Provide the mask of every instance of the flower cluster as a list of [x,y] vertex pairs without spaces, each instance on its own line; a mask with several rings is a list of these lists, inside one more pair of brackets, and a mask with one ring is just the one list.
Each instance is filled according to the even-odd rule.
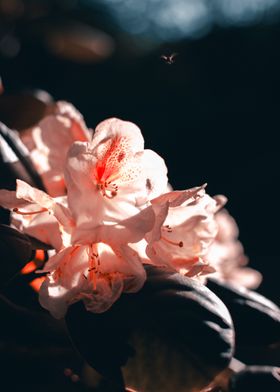
[[251,268],[247,267],[248,262],[248,258],[244,253],[243,247],[240,241],[238,241],[238,233],[239,235],[238,227],[233,217],[229,214],[227,210],[223,209],[216,214],[215,219],[218,225],[218,231],[215,240],[209,248],[207,255],[207,258],[209,262],[216,270],[213,276],[221,281],[226,281],[241,286],[252,289],[257,288],[261,282],[262,276],[259,272]]
[[43,120],[36,126],[22,133],[21,138],[28,150],[34,165],[41,176],[48,194],[18,179],[16,191],[0,190],[0,205],[12,210],[12,224],[27,234],[53,247],[55,251],[43,268],[43,272],[47,273],[39,294],[40,304],[58,318],[63,317],[69,305],[82,299],[89,312],[105,312],[124,292],[131,293],[141,290],[146,278],[144,265],[149,264],[179,272],[189,277],[198,278],[215,271],[217,247],[218,220],[216,214],[227,200],[224,196],[210,197],[205,190],[205,185],[182,191],[170,191],[164,159],[151,150],[144,149],[144,141],[140,129],[133,123],[114,118],[108,119],[99,124],[91,137],[81,115],[69,104],[62,102],[56,104]]

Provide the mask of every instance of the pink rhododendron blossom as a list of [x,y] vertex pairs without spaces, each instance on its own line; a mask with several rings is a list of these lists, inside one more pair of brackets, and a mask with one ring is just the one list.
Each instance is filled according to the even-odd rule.
[[141,289],[146,279],[146,274],[137,254],[127,246],[113,247],[103,243],[98,243],[89,245],[79,245],[66,248],[50,259],[45,266],[44,271],[50,272],[47,276],[40,290],[40,304],[47,309],[57,318],[63,317],[66,312],[69,305],[82,299],[88,310],[97,313],[106,311],[120,296],[122,292],[132,293]]
[[[167,187],[167,170],[163,160],[153,151],[145,150],[141,132],[134,124],[115,119],[109,119],[99,125],[91,142],[75,142],[69,150],[65,165],[65,180],[67,196],[59,198],[54,198],[42,191],[32,187],[18,179],[16,192],[0,191],[0,204],[7,208],[12,208],[14,213],[22,216],[19,226],[26,232],[41,240],[49,241],[59,252],[50,258],[43,271],[50,272],[40,290],[40,302],[57,317],[63,316],[69,304],[82,299],[90,311],[101,312],[109,308],[122,292],[134,292],[141,288],[145,280],[145,273],[140,256],[126,243],[140,241],[148,231],[152,230],[155,222],[155,213],[148,200],[161,194]],[[53,225],[57,225],[53,232],[54,242],[43,229],[45,223],[47,230]]]
[[[17,191],[0,190],[0,205],[9,208],[13,205],[18,205],[14,209],[14,213],[24,217],[25,232],[28,232],[40,240],[48,240],[46,230],[50,228],[56,228],[53,232],[54,240],[49,238],[50,243],[57,241],[59,236],[62,245],[60,251],[50,258],[42,272],[49,272],[40,290],[39,296],[41,304],[46,308],[56,317],[63,317],[69,305],[79,300],[83,300],[88,310],[95,312],[104,312],[118,299],[122,292],[134,292],[139,290],[144,283],[146,275],[141,260],[135,251],[125,244],[120,244],[122,240],[114,241],[114,236],[108,243],[95,243],[91,242],[84,245],[71,242],[71,233],[75,224],[68,207],[63,205],[59,200],[52,198],[44,192],[32,187],[21,180],[17,180]],[[57,226],[50,227],[54,222],[43,216],[46,214],[56,220]],[[35,222],[33,216],[37,217],[41,216],[46,226],[40,224],[40,218]],[[44,229],[41,233],[42,225]],[[60,244],[56,247],[60,249]],[[28,226],[28,218],[30,223]]]
[[248,258],[245,256],[243,247],[238,238],[239,233],[237,224],[231,215],[224,209],[216,213],[216,221],[218,225],[218,231],[215,240],[208,250],[207,258],[216,271],[213,275],[213,277],[223,281],[227,281],[249,288],[256,288],[260,283],[262,278],[259,272],[246,266],[248,262]]
[[[69,305],[81,299],[90,312],[104,312],[125,292],[136,292],[143,286],[146,276],[143,264],[149,263],[160,268],[172,269],[189,277],[198,278],[217,270],[216,276],[233,281],[238,275],[244,278],[244,267],[241,276],[239,266],[245,262],[242,246],[237,240],[238,231],[234,221],[224,212],[218,212],[227,200],[222,196],[210,197],[202,186],[183,191],[172,191],[168,183],[166,166],[162,158],[153,151],[144,149],[144,141],[140,130],[135,124],[113,118],[99,123],[90,141],[81,116],[70,104],[58,103],[51,109],[51,113],[34,128],[25,132],[23,136],[32,158],[47,188],[51,190],[51,196],[18,179],[16,191],[0,190],[0,205],[12,210],[12,223],[20,230],[52,246],[55,250],[43,269],[47,274],[39,294],[40,303],[56,317],[63,317]],[[249,273],[246,268],[247,287]]]
[[212,198],[205,193],[204,186],[184,191],[175,191],[162,195],[151,201],[156,217],[155,225],[152,231],[146,234],[147,247],[146,252],[148,257],[154,264],[158,265],[171,267],[187,276],[191,277],[215,271],[203,257],[216,236],[218,228],[215,219],[215,213],[227,201],[222,197]]
[[[43,211],[37,214],[38,206],[33,204],[29,204],[24,206],[24,213],[18,213],[17,209],[11,213],[11,225],[21,231],[28,235],[37,239],[44,243],[49,245],[57,251],[61,249],[68,240],[63,239],[63,227],[60,225],[55,217],[47,211]],[[59,198],[55,198],[55,201],[63,205],[65,204],[65,197],[61,197]]]
[[167,170],[163,159],[151,150],[144,150],[144,140],[138,127],[134,124],[116,119],[108,119],[98,125],[91,142],[85,143],[77,142],[70,148],[65,173],[65,178],[68,191],[68,201],[76,226],[73,232],[73,241],[81,243],[90,242],[106,242],[113,239],[123,243],[140,241],[146,232],[152,229],[154,222],[154,213],[152,208],[146,208],[150,199],[161,194],[167,188]]
[[90,136],[89,130],[87,129],[82,116],[72,105],[66,102],[57,102],[49,108],[47,115],[35,126],[29,129],[22,131],[19,135],[22,141],[29,151],[32,162],[38,172],[41,176],[44,184],[48,192],[51,196],[59,196],[65,194],[65,185],[63,176],[63,172],[67,153],[70,146],[75,140],[85,141],[89,140]]
[[27,234],[47,244],[52,246],[57,250],[69,244],[70,234],[74,223],[71,214],[66,205],[66,197],[53,198],[42,191],[32,187],[23,181],[17,179],[17,191],[0,190],[0,206],[12,210],[11,218],[11,222],[13,226]]

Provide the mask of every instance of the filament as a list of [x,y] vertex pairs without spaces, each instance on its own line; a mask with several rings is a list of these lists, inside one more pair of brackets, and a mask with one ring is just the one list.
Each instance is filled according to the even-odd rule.
[[168,243],[172,245],[179,246],[181,249],[184,246],[183,241],[178,241],[180,242],[173,241],[165,237],[161,236],[161,239]]
[[14,208],[13,211],[14,212],[21,215],[33,215],[45,212],[49,211],[48,210],[48,209],[43,207],[42,209],[35,211],[22,211],[17,208]]

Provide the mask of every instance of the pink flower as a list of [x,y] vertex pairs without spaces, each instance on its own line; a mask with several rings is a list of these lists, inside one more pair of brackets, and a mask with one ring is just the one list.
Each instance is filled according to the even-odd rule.
[[33,187],[21,180],[17,180],[17,187],[16,191],[0,190],[0,206],[12,210],[11,219],[11,223],[17,228],[27,234],[43,242],[52,246],[58,250],[63,246],[68,246],[71,232],[74,222],[71,213],[67,207],[65,197],[53,198],[44,192]]
[[[14,207],[15,214],[22,215],[27,221],[25,231],[42,240],[46,240],[49,233],[50,241],[57,243],[59,238],[58,253],[51,257],[42,271],[49,273],[41,287],[39,294],[40,303],[52,313],[54,317],[63,317],[69,305],[79,300],[83,300],[88,310],[95,312],[104,312],[118,299],[122,292],[134,292],[139,290],[144,283],[146,276],[139,255],[121,240],[116,241],[114,235],[108,243],[96,242],[89,242],[83,245],[71,242],[71,232],[76,225],[71,215],[71,211],[58,200],[52,198],[44,192],[30,186],[22,181],[17,180],[17,192],[0,190],[0,204],[5,207]],[[50,215],[56,222],[56,227],[50,219]],[[40,225],[40,216],[44,222]],[[48,229],[52,229],[51,236]],[[27,224],[29,218],[30,225]]]
[[152,229],[154,221],[154,214],[152,208],[146,208],[150,199],[161,194],[167,188],[167,170],[162,158],[150,150],[144,150],[144,140],[138,127],[132,123],[113,118],[104,121],[98,125],[91,142],[85,143],[77,142],[70,148],[65,173],[65,178],[68,191],[68,201],[76,226],[73,231],[73,242],[83,243],[88,242],[106,242],[113,239],[123,243],[140,241],[146,232]]
[[156,216],[156,220],[153,230],[145,235],[147,243],[146,253],[153,264],[164,266],[175,269],[187,276],[192,277],[215,271],[203,258],[214,239],[217,233],[217,224],[214,217],[215,213],[226,200],[221,198],[214,199],[207,195],[204,190],[205,186],[202,186],[184,191],[175,191],[160,196],[152,201],[152,206]]
[[153,209],[149,202],[149,198],[159,195],[167,186],[166,168],[163,160],[151,150],[144,150],[143,138],[140,131],[134,124],[115,119],[105,121],[98,126],[91,142],[75,142],[70,149],[65,164],[65,182],[67,189],[67,196],[60,198],[53,198],[44,192],[30,186],[23,181],[17,180],[17,192],[0,191],[0,204],[7,208],[12,208],[15,213],[25,217],[21,220],[22,228],[41,240],[46,237],[46,233],[41,231],[44,221],[50,225],[56,221],[57,228],[52,232],[58,253],[50,258],[44,269],[49,273],[40,291],[40,303],[57,317],[62,317],[69,304],[82,299],[88,309],[94,312],[102,312],[109,308],[122,292],[134,292],[141,288],[145,280],[145,272],[139,255],[126,243],[140,241],[154,226],[155,216]]
[[54,216],[50,215],[48,211],[45,211],[41,213],[35,213],[38,209],[36,205],[26,205],[24,209],[25,214],[20,214],[16,212],[12,212],[11,217],[11,225],[21,231],[30,236],[35,238],[57,250],[60,250],[63,246],[61,234],[59,228],[58,222]]
[[213,275],[213,277],[223,281],[226,281],[243,286],[247,288],[257,288],[263,278],[259,272],[246,266],[248,262],[248,258],[245,256],[243,247],[238,238],[239,232],[238,227],[233,217],[229,214],[227,210],[223,209],[216,214],[216,221],[218,225],[218,231],[215,240],[209,249],[206,257],[209,262],[214,267],[216,271]]
[[68,149],[75,140],[85,141],[89,140],[90,136],[89,130],[87,129],[82,116],[72,105],[66,102],[57,102],[49,108],[47,115],[35,126],[18,134],[30,153],[30,157],[36,169],[41,176],[44,184],[48,192],[51,196],[59,196],[65,194],[65,186],[63,172]]
[[46,265],[43,271],[50,271],[40,290],[40,301],[41,305],[50,311],[54,317],[60,318],[64,316],[69,305],[82,299],[88,311],[98,313],[106,311],[120,296],[122,292],[131,293],[136,292],[142,288],[146,278],[146,273],[136,252],[135,252],[126,245],[116,247],[102,243],[87,245],[79,245],[66,248],[50,259]]
[[[5,207],[14,207],[23,203],[17,199],[22,199],[31,204],[38,204],[43,210],[51,212],[64,230],[72,235],[71,244],[87,244],[93,242],[105,242],[114,240],[121,243],[134,242],[141,240],[146,232],[152,229],[154,221],[154,215],[152,207],[146,209],[149,198],[159,195],[167,186],[166,167],[163,160],[155,152],[148,150],[144,150],[143,138],[139,129],[136,125],[116,119],[110,119],[103,122],[98,126],[91,142],[75,142],[69,150],[65,165],[65,177],[67,189],[67,197],[53,198],[19,180],[16,196],[3,198],[2,203],[11,203]],[[46,219],[48,214],[43,214],[40,219],[35,217],[31,218],[20,219],[25,230],[30,230],[32,221],[33,234],[36,238],[36,223],[43,223],[43,215]],[[61,210],[67,215],[67,219],[61,215]]]

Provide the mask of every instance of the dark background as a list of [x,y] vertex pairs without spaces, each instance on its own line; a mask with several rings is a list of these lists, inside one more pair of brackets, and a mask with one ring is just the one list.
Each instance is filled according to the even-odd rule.
[[[93,128],[103,119],[114,116],[135,122],[143,132],[147,147],[156,150],[167,162],[170,181],[175,189],[183,189],[207,182],[209,194],[225,194],[229,199],[227,208],[237,221],[240,229],[240,238],[250,259],[250,266],[261,271],[265,277],[259,291],[279,303],[279,204],[278,193],[279,171],[279,147],[277,135],[279,131],[280,43],[280,8],[277,0],[245,0],[187,1],[171,0],[134,2],[126,0],[82,1],[0,0],[0,72],[5,90],[0,101],[0,120],[8,122],[1,103],[7,96],[28,89],[40,89],[48,91],[56,100],[63,99],[72,102],[83,114],[89,127]],[[204,4],[204,17],[192,18],[191,7],[197,4]],[[162,11],[166,13],[171,3],[177,5],[163,23],[158,23]],[[84,44],[89,38],[105,47],[105,52]],[[160,56],[178,53],[173,64],[166,63]],[[146,9],[138,6],[146,2]],[[74,41],[75,49],[69,50]],[[236,11],[234,4],[240,6]],[[64,44],[55,45],[62,40]]]

